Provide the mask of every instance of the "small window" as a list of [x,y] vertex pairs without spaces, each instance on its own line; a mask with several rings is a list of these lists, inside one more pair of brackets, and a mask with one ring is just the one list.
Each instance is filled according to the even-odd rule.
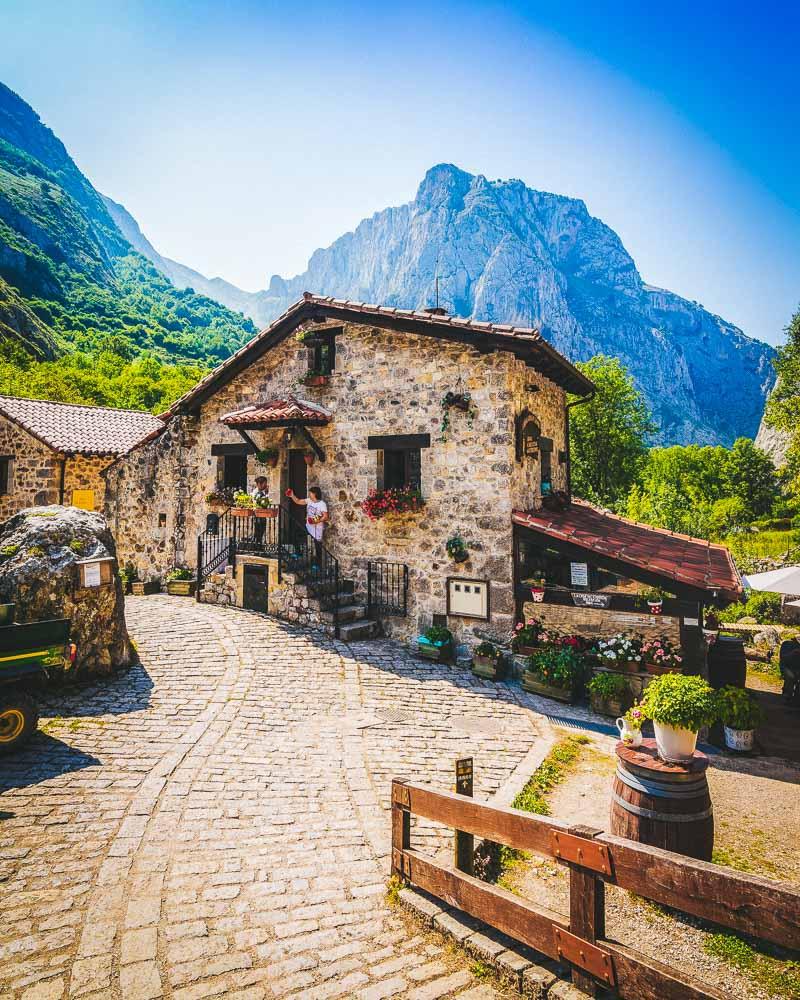
[[13,458],[12,456],[0,456],[0,495],[10,494],[11,490],[11,473]]
[[540,464],[541,486],[541,493],[543,496],[552,493],[552,463],[553,443],[551,439],[545,438],[541,438],[539,443],[540,445]]
[[222,456],[222,485],[226,488],[245,490],[247,486],[247,455],[229,455]]
[[319,331],[314,337],[309,349],[309,370],[320,374],[329,375],[335,370],[335,336],[333,332]]
[[382,451],[383,461],[383,482],[378,484],[379,488],[386,489],[397,489],[409,486],[421,490],[421,450],[417,449],[387,450]]

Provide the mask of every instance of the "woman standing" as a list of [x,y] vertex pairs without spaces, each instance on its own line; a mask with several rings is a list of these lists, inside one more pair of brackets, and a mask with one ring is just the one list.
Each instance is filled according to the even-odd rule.
[[316,559],[319,563],[321,558],[322,544],[325,528],[330,519],[326,502],[322,498],[322,494],[320,488],[315,486],[308,489],[309,495],[308,499],[296,497],[291,489],[287,489],[287,495],[296,505],[305,505],[307,509],[306,518],[306,528],[308,533],[314,541]]

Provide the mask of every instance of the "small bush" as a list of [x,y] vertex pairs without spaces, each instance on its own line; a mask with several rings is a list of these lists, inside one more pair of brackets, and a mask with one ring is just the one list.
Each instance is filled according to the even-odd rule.
[[667,674],[656,678],[647,688],[642,699],[641,706],[647,718],[667,726],[695,731],[699,731],[702,726],[710,724],[717,719],[718,709],[716,694],[706,681],[697,676],[674,674]]
[[781,608],[781,594],[766,592],[752,592],[746,602],[732,605],[721,614],[723,621],[735,622],[745,617],[752,617],[760,624],[771,624],[780,622]]
[[628,681],[622,674],[601,672],[594,675],[587,684],[588,693],[605,700],[612,699],[618,699],[628,693],[629,689]]

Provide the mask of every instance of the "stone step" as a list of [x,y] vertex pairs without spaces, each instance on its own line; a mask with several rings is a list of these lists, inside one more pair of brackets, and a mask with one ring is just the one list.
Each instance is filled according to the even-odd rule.
[[[367,610],[363,604],[351,604],[340,605],[335,612],[331,610],[319,610],[320,618],[323,622],[330,623],[346,623],[366,618]],[[309,602],[309,606],[313,606],[316,602]]]
[[365,620],[356,621],[339,625],[337,630],[339,638],[346,642],[358,641],[376,637],[379,633],[379,626],[377,622],[373,620],[363,619]]

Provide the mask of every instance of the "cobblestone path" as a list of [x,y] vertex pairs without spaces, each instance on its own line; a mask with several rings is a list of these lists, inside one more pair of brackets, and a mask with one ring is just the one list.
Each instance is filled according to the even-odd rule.
[[[64,997],[111,998],[294,997],[315,1000],[337,997],[486,1000],[497,995],[434,937],[422,934],[387,902],[390,778],[399,775],[450,786],[453,758],[467,752],[476,759],[476,795],[494,794],[539,742],[535,718],[504,685],[484,684],[463,670],[419,662],[389,641],[347,646],[250,613],[159,596],[128,599],[128,619],[143,665],[112,681],[47,698],[44,729],[24,751],[0,759],[0,996],[36,1000]],[[431,825],[413,830],[412,842],[429,850],[447,849],[450,837]]]

